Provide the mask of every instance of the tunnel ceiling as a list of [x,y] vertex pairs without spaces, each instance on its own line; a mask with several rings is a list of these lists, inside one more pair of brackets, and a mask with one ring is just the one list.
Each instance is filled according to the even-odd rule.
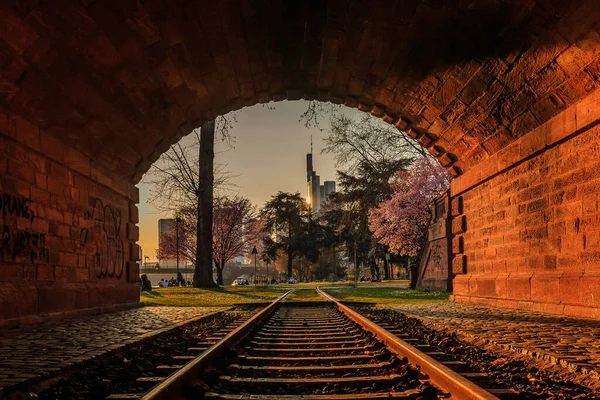
[[172,144],[205,121],[227,111],[263,102],[302,98],[332,101],[373,113],[418,137],[455,174],[460,174],[587,95],[600,84],[600,1],[535,0],[511,1],[489,0],[430,1],[270,0],[225,1],[143,0],[20,1],[0,1],[0,107],[32,122],[91,157],[102,166],[136,183],[154,160]]

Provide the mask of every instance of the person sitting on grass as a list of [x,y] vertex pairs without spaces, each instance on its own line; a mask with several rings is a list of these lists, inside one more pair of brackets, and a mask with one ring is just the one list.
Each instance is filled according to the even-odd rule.
[[152,290],[152,286],[151,282],[146,274],[143,274],[141,277],[141,291],[150,291]]

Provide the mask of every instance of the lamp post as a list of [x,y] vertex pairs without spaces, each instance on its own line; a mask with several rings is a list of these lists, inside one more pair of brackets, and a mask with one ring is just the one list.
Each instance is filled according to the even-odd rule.
[[252,253],[254,256],[254,286],[256,290],[257,284],[257,256],[258,252],[256,246],[253,246]]
[[147,265],[149,257],[150,256],[145,256],[144,259],[144,273],[147,273]]
[[386,252],[385,255],[385,259],[386,261],[385,266],[387,275],[391,282],[392,279],[393,281],[393,271],[390,270],[389,259],[390,261],[390,254]]
[[269,285],[269,280],[268,267],[269,263],[267,260],[266,265],[266,284]]
[[355,276],[355,288],[357,288],[358,282],[358,274],[357,255],[357,250],[358,246],[356,240],[354,240],[354,258]]
[[177,281],[177,286],[179,286],[180,282],[179,278],[180,274],[179,267],[179,223],[181,222],[181,218],[178,216],[176,216],[176,261]]

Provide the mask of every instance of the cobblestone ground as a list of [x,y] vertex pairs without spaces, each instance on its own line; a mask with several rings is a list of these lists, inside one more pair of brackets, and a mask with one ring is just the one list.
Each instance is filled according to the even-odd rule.
[[55,373],[125,345],[162,332],[182,323],[196,319],[224,308],[202,307],[147,307],[89,317],[41,327],[28,327],[15,330],[0,330],[0,394],[3,388]]
[[600,321],[570,318],[554,315],[468,305],[448,302],[434,304],[389,306],[391,308],[418,319],[435,328],[453,332],[474,343],[485,342],[574,370],[597,377],[600,373]]

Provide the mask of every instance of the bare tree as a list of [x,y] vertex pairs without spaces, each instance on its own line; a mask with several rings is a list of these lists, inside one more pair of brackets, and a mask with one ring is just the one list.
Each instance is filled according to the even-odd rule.
[[322,102],[315,100],[307,101],[307,108],[299,118],[299,122],[302,122],[307,129],[315,128],[323,132],[325,129],[321,127],[320,119],[330,118],[337,115],[340,105],[334,104],[330,102]]
[[324,153],[334,153],[337,167],[344,167],[344,171],[348,173],[354,173],[358,168],[367,165],[375,171],[382,165],[386,165],[397,160],[410,158],[415,159],[428,154],[426,150],[402,131],[391,125],[384,122],[380,119],[367,114],[359,120],[340,114],[334,114],[330,119],[330,127],[328,135],[324,138],[325,144]]
[[[179,143],[175,144],[166,152],[162,154],[160,158],[152,167],[144,182],[152,184],[149,202],[153,203],[158,210],[176,213],[186,209],[195,209],[196,213],[196,247],[194,257],[188,257],[195,261],[194,285],[198,287],[211,287],[215,286],[212,276],[212,225],[213,195],[214,187],[220,187],[227,186],[230,176],[225,170],[223,166],[218,166],[215,175],[214,155],[215,121],[210,121],[205,123],[200,130],[196,129],[192,133],[195,139],[192,144],[186,145]],[[232,127],[231,121],[224,117],[219,117],[219,124],[222,140],[231,140],[230,131]]]

